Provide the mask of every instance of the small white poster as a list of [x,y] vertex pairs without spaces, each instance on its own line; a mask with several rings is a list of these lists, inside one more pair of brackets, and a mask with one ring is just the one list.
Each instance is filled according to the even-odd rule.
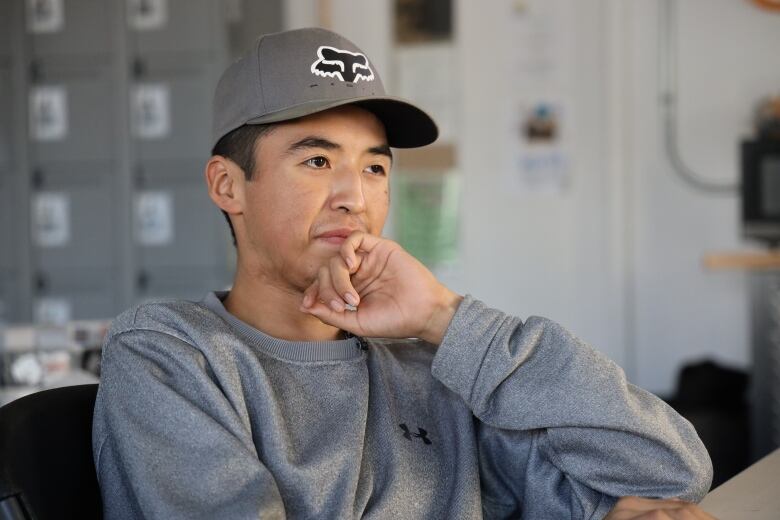
[[562,195],[572,186],[574,179],[571,134],[573,123],[572,100],[576,94],[576,77],[572,77],[579,54],[575,39],[577,22],[569,1],[561,0],[525,0],[521,2],[506,2],[506,25],[501,29],[512,37],[507,43],[512,50],[507,65],[507,76],[512,86],[511,93],[504,103],[507,108],[501,116],[508,131],[507,146],[500,147],[505,150],[506,176],[513,189],[528,193],[542,193]]
[[72,305],[69,300],[59,297],[41,297],[36,300],[34,311],[34,319],[36,323],[55,325],[66,325],[72,318]]
[[143,139],[158,139],[166,137],[170,132],[170,98],[168,86],[163,84],[141,84],[135,86],[131,95],[131,105],[134,136]]
[[41,247],[60,247],[68,244],[71,238],[70,200],[68,194],[53,192],[43,192],[37,194],[33,200],[33,218],[34,234],[37,245]]
[[167,24],[168,20],[168,4],[167,0],[127,0],[129,26],[133,29],[141,31],[144,30],[156,30],[164,28]]
[[30,33],[50,33],[60,31],[64,28],[64,11],[63,0],[27,0],[26,5],[26,10],[27,28]]
[[173,240],[174,231],[173,220],[173,200],[170,192],[162,191],[145,191],[137,194],[135,207],[136,237],[138,244],[146,246],[157,246],[170,244]]
[[64,139],[68,133],[68,118],[67,95],[66,89],[61,86],[41,86],[30,89],[30,131],[32,139],[40,141],[54,141]]
[[511,170],[516,185],[529,192],[564,193],[571,183],[569,151],[563,133],[561,111],[558,105],[539,101],[529,109],[519,111],[519,116],[515,129],[517,140],[512,149],[513,164]]

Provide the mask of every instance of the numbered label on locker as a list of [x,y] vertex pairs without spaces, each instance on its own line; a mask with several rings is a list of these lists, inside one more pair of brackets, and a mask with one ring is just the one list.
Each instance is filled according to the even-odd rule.
[[171,128],[170,89],[166,84],[139,84],[134,87],[131,93],[131,105],[134,135],[141,139],[162,139],[170,134]]
[[133,29],[141,31],[148,30],[156,30],[164,28],[168,22],[168,4],[167,0],[127,0],[128,18],[129,26]]
[[34,195],[32,209],[33,213],[32,217],[35,242],[39,247],[59,247],[67,245],[71,239],[71,216],[70,199],[67,194],[55,192],[44,192]]
[[29,113],[31,138],[40,141],[55,141],[65,139],[68,134],[68,115],[67,92],[63,86],[39,86],[31,89],[30,94]]
[[60,31],[63,29],[65,23],[64,10],[64,0],[26,0],[26,12],[27,28],[30,33],[50,33]]
[[135,206],[136,240],[140,245],[149,246],[158,246],[170,244],[174,238],[174,216],[173,199],[171,193],[166,191],[147,191],[136,194]]
[[60,297],[41,297],[36,300],[33,312],[35,322],[56,325],[66,325],[73,317],[72,304],[68,299]]

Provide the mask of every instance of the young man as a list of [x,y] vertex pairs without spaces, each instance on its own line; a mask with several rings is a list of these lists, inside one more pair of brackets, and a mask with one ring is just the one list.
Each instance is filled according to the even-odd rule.
[[656,397],[627,383],[621,369],[552,321],[534,316],[523,322],[470,297],[454,294],[397,244],[380,236],[388,211],[392,147],[422,146],[436,140],[436,126],[425,113],[406,102],[385,96],[376,69],[351,42],[327,30],[309,29],[267,35],[224,73],[215,95],[214,153],[205,169],[210,197],[230,221],[239,254],[232,291],[209,293],[201,302],[160,302],[140,306],[117,317],[104,347],[102,378],[95,414],[93,446],[106,518],[553,518],[638,518],[651,510],[654,518],[709,518],[694,505],[673,498],[695,501],[705,495],[711,480],[711,461],[692,427]]

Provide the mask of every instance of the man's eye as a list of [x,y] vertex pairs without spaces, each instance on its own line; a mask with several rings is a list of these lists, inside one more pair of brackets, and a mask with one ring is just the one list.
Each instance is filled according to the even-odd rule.
[[367,168],[372,174],[379,175],[384,175],[385,173],[385,169],[382,165],[377,164],[373,165],[372,165]]
[[321,156],[317,156],[307,160],[306,163],[309,166],[320,169],[325,167],[328,165],[328,161],[325,157]]

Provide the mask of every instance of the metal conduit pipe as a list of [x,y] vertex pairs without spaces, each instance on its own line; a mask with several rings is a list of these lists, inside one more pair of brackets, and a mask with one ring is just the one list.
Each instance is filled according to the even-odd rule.
[[680,150],[677,132],[678,125],[677,102],[677,17],[675,0],[661,0],[661,16],[659,16],[659,50],[661,81],[660,103],[661,107],[663,124],[663,138],[666,152],[674,171],[689,185],[697,190],[713,195],[726,195],[737,194],[740,189],[739,183],[719,183],[708,180],[688,166],[683,159]]

